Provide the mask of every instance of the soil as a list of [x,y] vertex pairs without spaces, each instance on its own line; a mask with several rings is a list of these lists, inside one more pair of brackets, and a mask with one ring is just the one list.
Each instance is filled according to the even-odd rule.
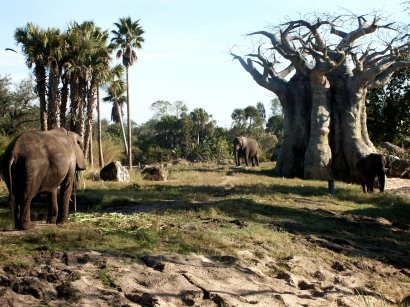
[[[36,306],[40,305],[55,306],[252,306],[390,306],[403,301],[403,307],[410,303],[410,253],[396,255],[400,264],[378,260],[372,257],[360,257],[343,260],[326,259],[320,258],[316,259],[300,256],[281,260],[265,257],[256,259],[252,252],[244,250],[238,258],[228,255],[216,257],[194,254],[182,255],[176,254],[152,256],[146,255],[136,259],[118,258],[93,251],[73,252],[54,252],[42,249],[35,257],[35,265],[28,267],[13,265],[0,265],[0,306]],[[364,254],[372,252],[371,248],[356,246],[350,242],[340,240],[336,242],[330,238],[298,235],[293,235],[293,239],[307,250],[313,245],[322,247],[338,254],[346,252],[353,248],[361,248]],[[394,178],[388,178],[387,193],[410,193],[410,180]],[[231,178],[230,178],[224,184],[229,189]],[[410,230],[402,230],[404,235],[410,235]],[[387,256],[389,251],[376,251]],[[6,235],[16,234],[19,232],[10,232]]]

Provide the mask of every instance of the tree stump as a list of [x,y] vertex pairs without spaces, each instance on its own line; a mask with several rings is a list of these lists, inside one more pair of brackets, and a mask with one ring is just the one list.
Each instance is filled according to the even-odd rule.
[[147,180],[161,181],[165,181],[167,180],[168,170],[161,165],[162,166],[146,166],[142,171],[143,178]]

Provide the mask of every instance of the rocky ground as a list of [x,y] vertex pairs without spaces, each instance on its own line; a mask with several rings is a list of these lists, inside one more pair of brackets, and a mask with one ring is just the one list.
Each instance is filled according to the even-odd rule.
[[[70,252],[54,252],[40,249],[35,257],[35,265],[29,267],[22,265],[0,265],[0,306],[36,306],[40,305],[55,306],[249,306],[385,306],[396,305],[407,295],[407,304],[410,304],[410,254],[389,255],[387,251],[372,251],[369,247],[353,245],[346,241],[333,242],[330,238],[294,235],[292,239],[308,250],[313,243],[338,254],[353,248],[362,249],[362,254],[378,252],[379,256],[385,256],[392,261],[380,261],[372,257],[347,258],[343,260],[325,259],[321,258],[315,259],[300,256],[282,260],[264,257],[258,259],[252,252],[244,250],[239,258],[228,255],[215,257],[194,254],[184,255],[173,254],[164,256],[143,256],[138,259],[126,259],[98,253],[94,251]],[[394,179],[388,180],[388,193],[410,193],[410,180]],[[410,229],[398,229],[405,235],[410,235]],[[11,231],[3,235],[18,235],[19,232]],[[49,227],[41,223],[37,228]]]

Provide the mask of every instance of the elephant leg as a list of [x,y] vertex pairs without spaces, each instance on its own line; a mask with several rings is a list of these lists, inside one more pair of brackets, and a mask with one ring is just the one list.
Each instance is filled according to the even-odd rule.
[[63,182],[60,187],[60,201],[58,209],[57,225],[58,224],[66,223],[68,221],[69,207],[69,202],[73,187],[73,178],[66,178]]
[[21,228],[20,223],[20,203],[18,203],[16,202],[14,206],[14,215],[15,227],[16,229],[20,229]]
[[370,177],[368,183],[368,192],[373,192],[374,188],[375,178],[376,176],[374,175]]
[[364,181],[362,181],[361,184],[363,192],[364,193],[366,193],[366,185]]
[[258,156],[255,157],[256,163],[256,165],[259,166],[259,160]]
[[47,223],[54,224],[56,223],[57,217],[58,208],[57,199],[57,190],[51,191],[53,192],[48,193],[48,212]]
[[235,153],[235,158],[236,166],[240,166],[240,153],[241,152],[237,151]]
[[249,166],[249,153],[247,152],[245,152],[245,162],[246,166]]
[[30,207],[32,199],[32,197],[25,197],[22,203],[21,204],[20,210],[19,223],[18,228],[22,230],[27,230],[33,227],[30,220]]

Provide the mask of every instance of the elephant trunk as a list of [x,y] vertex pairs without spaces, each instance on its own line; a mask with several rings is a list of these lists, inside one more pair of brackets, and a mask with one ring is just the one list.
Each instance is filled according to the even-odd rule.
[[239,158],[240,160],[239,154],[239,150],[234,149],[234,153],[236,166],[239,166],[240,164]]

